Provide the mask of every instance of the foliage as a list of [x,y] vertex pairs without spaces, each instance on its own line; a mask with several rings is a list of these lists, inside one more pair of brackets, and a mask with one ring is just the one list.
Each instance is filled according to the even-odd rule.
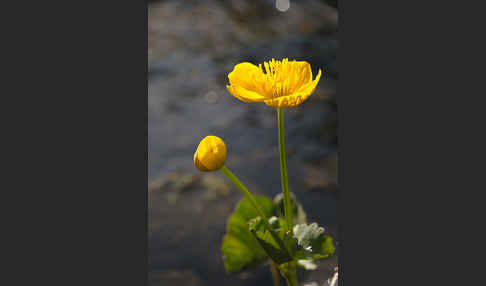
[[[266,261],[267,255],[261,247],[258,242],[251,233],[248,227],[248,222],[258,216],[257,212],[253,207],[248,199],[245,198],[240,201],[232,214],[227,221],[226,233],[223,240],[221,249],[225,268],[227,272],[238,272],[248,268],[254,267]],[[264,213],[271,217],[274,213],[274,207],[271,199],[261,196],[255,196],[256,201]]]
[[256,201],[266,216],[271,218],[266,222],[259,216],[249,201],[245,198],[240,201],[228,221],[226,233],[221,247],[225,268],[228,272],[233,273],[255,267],[265,262],[269,258],[278,265],[283,275],[289,264],[293,264],[312,271],[317,266],[312,262],[318,259],[327,258],[333,255],[335,249],[332,238],[325,234],[325,230],[314,223],[306,225],[306,215],[301,205],[293,198],[294,223],[300,222],[295,225],[292,232],[287,229],[286,223],[282,216],[282,198],[280,193],[273,200],[263,196],[255,196]]

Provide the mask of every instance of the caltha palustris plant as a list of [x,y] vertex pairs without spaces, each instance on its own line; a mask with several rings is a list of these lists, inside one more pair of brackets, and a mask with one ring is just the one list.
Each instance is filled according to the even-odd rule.
[[278,194],[273,200],[264,196],[255,196],[245,186],[225,165],[227,150],[223,140],[215,136],[207,136],[200,143],[194,155],[194,164],[200,170],[206,172],[220,170],[245,196],[238,204],[228,220],[221,248],[225,267],[228,272],[233,273],[255,267],[269,260],[275,285],[279,285],[279,272],[290,286],[299,285],[297,277],[297,266],[310,270],[317,268],[313,261],[333,256],[335,249],[332,238],[320,227],[315,223],[307,224],[305,212],[289,190],[284,129],[284,109],[298,106],[310,96],[316,87],[321,76],[321,69],[314,80],[310,65],[307,61],[289,61],[285,59],[278,61],[272,60],[256,66],[247,62],[237,64],[228,76],[229,82],[227,89],[231,95],[244,102],[262,102],[277,109],[278,139],[280,162],[282,193]]

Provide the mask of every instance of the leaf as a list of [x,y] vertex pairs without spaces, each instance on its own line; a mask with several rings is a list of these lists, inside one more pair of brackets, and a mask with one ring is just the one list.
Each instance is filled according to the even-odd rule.
[[298,244],[305,252],[310,258],[315,259],[319,259],[326,258],[334,254],[335,249],[332,238],[329,236],[324,234],[325,231],[324,228],[320,227],[315,223],[309,225],[305,224],[301,224],[294,226],[293,232]]
[[322,235],[323,238],[321,242],[313,248],[315,253],[313,257],[316,261],[316,259],[320,259],[327,258],[333,255],[335,251],[335,248],[332,237],[331,237],[327,235]]
[[296,225],[294,228],[294,237],[298,240],[298,244],[305,248],[311,247],[313,241],[319,237],[320,235],[324,233],[324,228],[318,226],[317,223],[313,223],[309,225],[303,224]]
[[283,218],[278,218],[274,216],[269,219],[270,224],[277,233],[279,233],[285,245],[291,256],[295,259],[308,259],[308,255],[303,249],[303,248],[299,246],[295,237],[288,232],[284,231],[287,229],[286,222]]
[[295,244],[295,240],[290,234],[290,232],[287,232],[283,229],[269,229],[267,224],[265,224],[262,218],[258,217],[251,220],[249,224],[249,229],[270,258],[277,264],[279,265],[286,262],[292,261],[293,259],[288,250],[292,248]]
[[[226,271],[232,273],[241,271],[250,268],[255,267],[264,262],[268,258],[267,255],[250,231],[248,227],[248,222],[252,219],[258,216],[257,212],[246,198],[240,201],[232,214],[227,221],[226,232],[221,247],[224,264]],[[271,199],[263,196],[254,196],[262,211],[269,217],[274,214],[274,207]]]
[[[307,223],[306,213],[304,211],[302,206],[301,205],[296,199],[294,194],[290,192],[291,204],[292,202],[293,210],[293,223],[294,225],[299,224],[303,224]],[[280,193],[275,196],[273,200],[277,213],[280,217],[284,217],[283,193]]]

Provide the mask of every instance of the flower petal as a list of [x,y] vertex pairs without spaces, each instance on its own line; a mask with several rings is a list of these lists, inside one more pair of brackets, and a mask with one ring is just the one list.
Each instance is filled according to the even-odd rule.
[[265,95],[263,88],[266,79],[260,68],[248,62],[244,62],[239,64],[235,66],[233,70],[228,76],[229,81],[231,86],[240,86],[246,90],[251,91],[257,93],[261,95]]
[[305,61],[296,61],[294,60],[283,65],[282,74],[286,79],[287,83],[285,84],[289,87],[286,88],[287,94],[291,94],[297,91],[304,85],[311,81],[312,81],[312,72],[311,67],[309,63]]
[[263,96],[253,91],[248,90],[240,86],[236,85],[227,85],[227,90],[235,97],[242,101],[247,102],[261,102],[266,99],[268,99]]
[[320,69],[316,78],[316,79],[303,86],[302,86],[300,90],[290,95],[278,97],[266,100],[265,101],[266,104],[273,107],[280,107],[285,108],[290,107],[294,107],[299,105],[307,99],[312,93],[315,89],[320,79],[321,75],[321,71]]
[[280,107],[285,108],[298,106],[299,105],[308,98],[308,94],[306,97],[303,93],[295,93],[290,95],[278,97],[266,100],[263,102],[268,105],[275,108]]
[[307,83],[299,88],[296,92],[309,93],[309,95],[313,92],[319,81],[322,73],[320,69],[316,77],[312,82],[312,80]]

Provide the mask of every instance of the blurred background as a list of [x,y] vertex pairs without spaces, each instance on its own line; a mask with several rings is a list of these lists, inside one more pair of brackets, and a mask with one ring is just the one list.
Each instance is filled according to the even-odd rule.
[[[148,162],[149,286],[170,285],[198,286],[221,285],[273,285],[268,265],[237,274],[226,274],[219,247],[225,232],[226,219],[242,196],[219,172],[199,173],[193,165],[193,155],[200,140],[207,135],[217,135],[226,141],[228,152],[227,166],[255,193],[273,197],[281,191],[276,116],[276,110],[262,103],[242,103],[226,91],[227,75],[237,63],[247,61],[257,64],[266,60],[287,58],[310,62],[315,77],[319,68],[324,72],[314,94],[305,102],[296,108],[286,109],[285,120],[290,190],[295,194],[307,213],[308,221],[324,226],[339,243],[337,228],[336,202],[339,192],[337,186],[337,125],[336,84],[338,77],[336,61],[338,17],[337,1],[311,0],[208,0],[204,1],[186,0],[152,0],[148,8]],[[337,264],[337,257],[318,263],[318,270],[299,272],[301,284],[326,285]]]

